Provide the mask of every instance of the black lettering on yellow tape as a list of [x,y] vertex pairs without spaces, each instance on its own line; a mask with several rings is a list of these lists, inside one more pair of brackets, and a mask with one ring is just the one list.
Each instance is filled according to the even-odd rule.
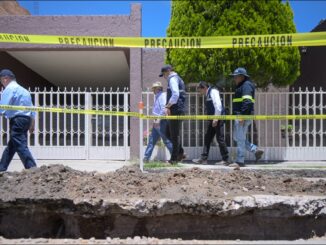
[[0,42],[9,43],[16,43],[39,44],[82,46],[105,47],[155,48],[255,48],[278,47],[311,46],[326,46],[326,32],[313,32],[309,33],[300,33],[278,34],[230,36],[216,36],[194,37],[177,37],[159,38],[127,37],[81,36],[65,36],[24,34],[0,33]]
[[28,35],[11,34],[0,34],[0,40],[3,41],[14,42],[12,41],[21,42],[27,43],[31,41],[30,40],[28,36]]
[[88,38],[82,37],[58,37],[58,40],[59,44],[72,45],[91,46],[110,47],[114,47],[114,38],[96,37],[98,38],[92,37],[86,37]]
[[254,36],[250,37],[236,37],[232,38],[232,47],[235,48],[241,48],[248,47],[246,48],[265,47],[279,47],[292,46],[292,35],[288,34],[286,35],[270,35],[262,37],[263,36],[257,36],[259,37]]
[[202,42],[201,38],[194,38],[187,37],[183,38],[149,38],[151,39],[145,38],[144,40],[144,44],[145,48],[201,48],[201,42]]

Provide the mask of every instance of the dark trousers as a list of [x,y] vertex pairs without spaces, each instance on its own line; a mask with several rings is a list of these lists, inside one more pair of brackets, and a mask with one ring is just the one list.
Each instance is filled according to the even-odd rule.
[[6,171],[15,153],[17,152],[25,168],[28,169],[32,167],[36,167],[36,164],[27,146],[27,133],[31,124],[31,118],[23,116],[16,116],[10,120],[10,139],[7,146],[4,151],[1,159],[0,166],[0,171]]
[[223,131],[224,122],[219,120],[216,127],[212,127],[212,121],[209,121],[207,130],[204,138],[205,144],[203,148],[202,159],[207,160],[209,153],[211,143],[215,135],[219,146],[220,152],[224,161],[227,161],[229,157],[228,149],[227,148],[224,137],[224,129]]
[[179,161],[182,157],[184,152],[184,150],[181,145],[181,138],[180,131],[181,133],[182,120],[169,120],[169,134],[167,135],[172,143],[173,147],[171,156],[170,161],[178,161],[178,157],[179,159]]

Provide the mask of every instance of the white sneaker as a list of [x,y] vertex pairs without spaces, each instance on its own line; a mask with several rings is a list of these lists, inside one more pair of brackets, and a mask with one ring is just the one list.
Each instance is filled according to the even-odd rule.
[[207,160],[201,159],[194,159],[191,161],[198,164],[202,164],[206,165],[207,164]]
[[245,167],[246,165],[243,163],[235,163],[237,162],[233,163],[227,166],[235,168]]
[[228,161],[223,160],[222,161],[216,162],[215,165],[221,165],[228,166],[233,163],[231,162],[227,160]]

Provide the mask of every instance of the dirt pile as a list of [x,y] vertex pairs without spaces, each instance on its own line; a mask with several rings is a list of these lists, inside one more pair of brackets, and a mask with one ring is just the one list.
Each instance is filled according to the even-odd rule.
[[57,199],[61,198],[73,200],[84,199],[120,199],[120,200],[137,198],[148,199],[172,199],[176,200],[185,198],[194,200],[207,199],[231,198],[235,196],[241,196],[265,194],[280,195],[313,195],[318,196],[326,194],[326,180],[311,181],[298,177],[294,177],[290,175],[281,175],[271,172],[259,173],[252,171],[233,170],[231,171],[212,171],[202,170],[198,168],[177,170],[172,172],[158,173],[142,173],[137,166],[128,166],[113,172],[103,174],[95,172],[82,172],[60,165],[52,165],[30,170],[25,170],[21,172],[5,173],[0,174],[0,183],[1,189],[0,198],[4,201],[13,200],[17,198],[22,199]]

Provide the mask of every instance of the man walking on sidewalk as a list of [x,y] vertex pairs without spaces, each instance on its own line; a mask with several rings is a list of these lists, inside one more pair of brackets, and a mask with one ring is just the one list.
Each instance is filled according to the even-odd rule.
[[[171,155],[173,147],[171,141],[167,138],[166,133],[166,132],[168,125],[168,121],[165,119],[155,119],[153,123],[152,131],[149,137],[149,141],[146,149],[145,152],[143,161],[147,163],[150,159],[154,148],[158,140],[161,138],[163,142],[168,149]],[[152,111],[152,115],[157,116],[165,116],[166,94],[163,90],[163,86],[162,86],[161,82],[155,82],[152,86],[152,90],[155,96],[154,99],[154,103]]]
[[[255,86],[250,80],[248,75],[246,69],[242,68],[237,68],[231,75],[234,79],[236,86],[235,93],[233,99],[233,115],[254,115],[255,90]],[[247,150],[255,154],[256,161],[258,161],[262,156],[264,152],[256,148],[258,147],[247,140],[247,136],[248,128],[251,124],[253,120],[235,120],[234,124],[233,137],[237,144],[237,153],[236,162],[228,166],[231,167],[245,167],[244,159],[245,161],[245,151]]]
[[[10,139],[6,148],[3,153],[0,163],[0,171],[6,171],[15,153],[17,152],[26,170],[35,166],[36,168],[36,163],[29,150],[27,144],[27,132],[30,131],[31,133],[34,131],[35,113],[31,111],[11,110],[7,110],[1,109],[0,113],[10,120]],[[10,70],[4,69],[0,73],[1,84],[5,87],[4,91],[3,91],[0,104],[2,105],[23,106],[33,106],[33,105],[30,93],[16,82],[15,76]]]
[[[230,165],[229,159],[229,155],[227,147],[225,142],[224,135],[224,121],[215,119],[213,120],[209,120],[207,130],[204,139],[204,144],[203,151],[201,155],[201,158],[197,159],[193,159],[193,162],[203,164],[207,164],[208,157],[211,143],[215,135],[218,143],[222,159],[221,163],[224,165]],[[218,89],[214,87],[210,86],[206,82],[202,81],[198,84],[197,89],[201,94],[206,96],[206,100],[205,107],[207,115],[222,115],[223,111],[224,111],[222,103]]]
[[[183,81],[177,73],[173,69],[172,65],[164,65],[161,69],[160,77],[163,77],[168,81],[167,94],[166,115],[185,115],[185,85]],[[181,145],[181,132],[182,120],[169,120],[170,136],[169,134],[173,147],[171,158],[169,161],[170,164],[176,164],[181,161],[185,158],[184,151]]]

